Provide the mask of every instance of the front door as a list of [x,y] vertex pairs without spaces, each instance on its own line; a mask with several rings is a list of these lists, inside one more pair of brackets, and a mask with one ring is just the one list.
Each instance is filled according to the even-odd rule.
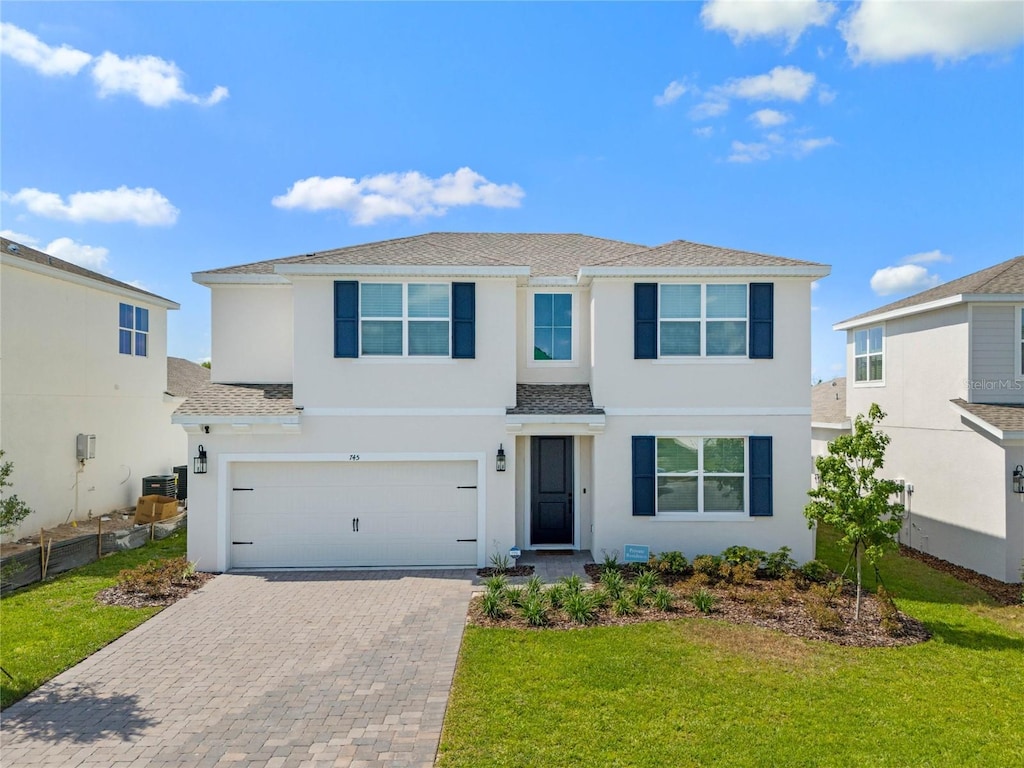
[[572,546],[574,542],[573,503],[573,464],[572,460],[573,446],[572,437],[554,437],[534,436],[531,443],[531,545],[559,545]]

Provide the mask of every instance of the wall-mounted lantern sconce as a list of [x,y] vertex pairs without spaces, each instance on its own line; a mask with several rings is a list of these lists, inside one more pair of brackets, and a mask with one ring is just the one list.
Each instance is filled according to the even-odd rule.
[[506,471],[506,458],[505,453],[503,449],[503,444],[500,443],[496,458],[496,471],[501,472]]
[[1012,478],[1012,485],[1014,493],[1024,494],[1024,466],[1018,464],[1013,471]]
[[198,455],[194,459],[194,474],[203,474],[207,473],[207,454],[203,446],[204,445],[198,445]]

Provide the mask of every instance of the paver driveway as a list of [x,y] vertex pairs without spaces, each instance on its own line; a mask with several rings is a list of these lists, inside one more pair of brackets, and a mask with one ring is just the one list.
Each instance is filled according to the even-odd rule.
[[433,764],[472,587],[471,571],[287,572],[223,575],[47,684],[2,713],[2,766],[92,766],[141,768],[145,766],[428,766]]

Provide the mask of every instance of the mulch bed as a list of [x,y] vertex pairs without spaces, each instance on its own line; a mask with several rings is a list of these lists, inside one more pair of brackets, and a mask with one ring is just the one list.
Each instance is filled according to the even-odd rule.
[[477,576],[487,578],[498,575],[502,575],[509,577],[529,576],[533,575],[535,570],[533,565],[517,565],[519,566],[502,569],[497,569],[488,567],[477,569]]
[[984,591],[1001,604],[1007,606],[1020,604],[1024,598],[1024,584],[1018,583],[1006,583],[970,569],[965,568],[904,545],[900,545],[900,555],[920,561],[939,571],[949,574]]
[[[633,615],[617,616],[606,608],[601,610],[596,620],[585,626],[615,626],[687,618],[716,619],[777,630],[792,636],[824,641],[843,646],[868,647],[894,647],[912,645],[929,639],[931,635],[920,621],[900,613],[897,618],[900,627],[889,634],[882,630],[878,599],[873,594],[865,593],[862,597],[860,621],[854,623],[855,589],[851,584],[835,597],[832,605],[843,619],[842,627],[835,630],[821,629],[805,610],[810,594],[799,589],[781,590],[785,595],[784,599],[772,598],[769,593],[779,594],[779,583],[760,580],[744,585],[703,585],[681,578],[668,585],[675,595],[675,605],[669,612],[645,607]],[[572,621],[560,611],[549,611],[550,621],[546,628],[534,628],[513,609],[507,618],[497,620],[487,617],[481,610],[482,596],[477,595],[470,604],[469,623],[485,627],[509,627],[525,629],[577,629],[583,626]],[[689,598],[699,586],[704,586],[719,599],[710,614],[698,612]]]
[[189,577],[175,582],[161,594],[156,596],[138,592],[128,591],[119,586],[110,587],[99,592],[96,596],[96,600],[102,604],[133,608],[156,607],[166,607],[187,596],[214,578],[217,574],[197,572]]

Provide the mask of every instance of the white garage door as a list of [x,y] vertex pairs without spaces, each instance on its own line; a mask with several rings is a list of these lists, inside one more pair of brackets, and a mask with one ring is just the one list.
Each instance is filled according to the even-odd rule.
[[362,566],[474,566],[477,559],[477,470],[475,462],[420,462],[375,462],[237,463],[233,467],[229,540],[231,568]]

